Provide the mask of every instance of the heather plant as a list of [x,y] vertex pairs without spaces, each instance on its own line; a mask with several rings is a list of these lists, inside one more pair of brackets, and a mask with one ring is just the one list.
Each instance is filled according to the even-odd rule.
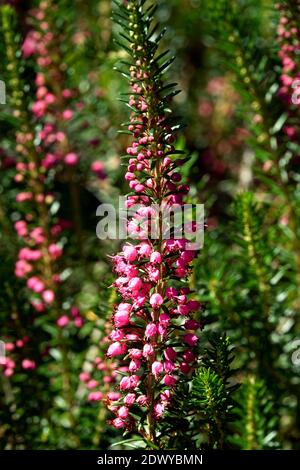
[[[81,363],[79,357],[72,367],[70,361],[77,348],[78,355],[84,347],[84,342],[78,340],[84,321],[79,309],[74,303],[71,290],[66,294],[64,282],[68,276],[69,262],[63,249],[70,237],[72,223],[61,218],[58,213],[60,205],[60,196],[56,189],[57,163],[58,157],[63,151],[70,156],[68,141],[65,134],[60,130],[61,121],[69,121],[72,116],[61,116],[61,111],[54,106],[60,98],[47,90],[44,74],[38,71],[37,78],[37,91],[40,101],[32,101],[22,75],[23,67],[19,54],[20,44],[14,39],[15,16],[13,10],[6,5],[1,11],[3,37],[7,49],[7,76],[11,98],[8,103],[15,121],[10,136],[16,147],[8,148],[14,155],[8,168],[19,190],[13,194],[15,217],[6,231],[16,231],[18,251],[14,272],[17,279],[25,279],[27,292],[23,289],[28,305],[26,309],[27,321],[31,327],[29,332],[23,317],[20,326],[15,330],[14,325],[19,323],[19,303],[14,303],[11,309],[11,322],[6,326],[7,334],[3,330],[3,338],[5,342],[6,356],[1,363],[4,376],[12,379],[8,401],[14,403],[13,397],[19,393],[19,386],[15,387],[15,381],[24,380],[24,374],[20,376],[19,369],[24,370],[30,374],[36,369],[44,387],[43,396],[39,396],[39,407],[33,409],[36,414],[39,408],[44,414],[38,420],[43,423],[43,433],[40,438],[50,446],[57,438],[56,429],[70,429],[66,437],[61,440],[63,446],[79,446],[80,440],[76,433],[76,411],[78,400],[75,394],[78,382]],[[40,67],[52,64],[51,55],[46,46],[51,45],[52,35],[49,31],[46,39],[37,34],[33,35],[36,42],[31,53],[38,52],[42,55],[43,61],[37,59]],[[32,41],[32,32],[23,45],[23,58],[28,56],[28,41]],[[41,10],[35,13],[43,17],[47,5],[45,1]],[[46,408],[46,390],[48,390],[48,399],[52,404]],[[15,446],[24,445],[24,440],[20,439]],[[36,341],[32,340],[31,334],[36,335]],[[3,386],[7,389],[6,378]],[[76,213],[72,221],[76,223]],[[17,371],[16,380],[12,377]],[[19,331],[22,335],[15,337]],[[8,298],[12,298],[11,291]]]
[[[17,58],[16,47],[13,40],[11,25],[15,18],[9,7],[3,7],[1,12],[4,38],[6,42],[9,64],[10,81],[13,91],[11,104],[14,115],[18,122],[18,127],[16,131],[16,166],[15,182],[21,186],[16,198],[18,217],[14,224],[19,241],[19,251],[15,267],[15,277],[20,278],[25,278],[29,301],[37,314],[43,314],[48,320],[54,325],[50,331],[53,341],[52,343],[41,345],[45,350],[44,354],[48,355],[47,350],[51,346],[57,345],[60,357],[58,362],[61,373],[61,387],[66,410],[66,418],[74,424],[72,389],[68,359],[68,342],[62,331],[73,316],[72,322],[79,329],[83,324],[79,311],[75,306],[70,306],[70,311],[63,315],[63,310],[59,296],[59,285],[62,280],[59,273],[57,261],[62,255],[63,247],[60,237],[62,232],[68,226],[55,217],[55,212],[52,208],[55,203],[55,198],[52,192],[52,183],[51,173],[47,174],[48,167],[40,156],[43,151],[42,145],[35,145],[36,138],[34,122],[26,105],[26,96],[20,73],[20,65]],[[21,366],[25,369],[35,369],[38,365],[30,359],[24,359]],[[8,376],[10,369],[3,371]],[[41,322],[38,318],[34,320],[37,324]],[[46,325],[43,329],[47,330]]]
[[[130,83],[129,107],[132,111],[127,129],[134,137],[127,150],[128,166],[125,177],[133,191],[127,198],[127,208],[140,204],[128,222],[128,231],[140,242],[134,245],[126,244],[122,247],[122,252],[113,258],[114,269],[118,276],[114,284],[122,298],[111,319],[115,328],[110,335],[112,342],[107,351],[108,358],[121,356],[127,360],[128,373],[121,379],[119,387],[122,393],[122,400],[109,402],[109,407],[117,416],[112,422],[115,427],[138,431],[150,445],[159,445],[159,431],[157,426],[170,402],[176,384],[192,374],[197,356],[195,350],[198,340],[197,332],[201,324],[193,318],[192,313],[200,310],[200,303],[191,296],[191,291],[186,281],[191,271],[190,265],[196,254],[186,239],[166,238],[163,227],[164,210],[183,205],[185,196],[189,193],[189,187],[181,182],[180,167],[184,162],[173,144],[178,126],[171,118],[167,106],[175,92],[172,85],[163,84],[163,72],[172,62],[164,52],[158,53],[159,40],[153,41],[153,7],[143,11],[143,1],[130,1],[115,13],[125,32],[119,34],[129,43],[126,47],[131,59],[128,76]],[[146,239],[145,233],[149,215],[154,217],[157,227],[157,237]],[[155,215],[155,205],[159,209]],[[140,416],[136,418],[138,407]]]
[[[217,0],[115,0],[77,0],[2,1],[0,9],[0,78],[7,94],[0,107],[0,449],[170,449],[174,450],[241,449],[299,449],[299,173],[298,169],[299,149],[299,2],[283,0]],[[98,237],[99,215],[109,203],[117,207],[119,195],[126,195],[126,240]],[[188,220],[175,219],[188,204],[191,209]],[[205,204],[205,220],[197,220],[198,203]],[[191,245],[204,227],[204,246]],[[109,220],[108,230],[120,221]]]

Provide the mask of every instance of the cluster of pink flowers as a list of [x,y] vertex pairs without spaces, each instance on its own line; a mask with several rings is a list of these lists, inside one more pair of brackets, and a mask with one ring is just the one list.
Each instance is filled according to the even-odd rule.
[[[152,243],[144,241],[135,246],[125,245],[121,254],[114,257],[115,270],[118,275],[115,285],[124,300],[117,306],[113,316],[114,329],[110,336],[112,341],[107,352],[108,357],[122,356],[129,359],[129,375],[122,378],[119,387],[124,394],[124,404],[116,410],[117,418],[113,420],[113,425],[119,428],[133,425],[129,418],[129,407],[135,404],[145,407],[152,405],[154,419],[161,417],[171,398],[171,392],[181,374],[188,374],[192,371],[196,356],[193,348],[197,345],[198,337],[195,331],[200,328],[200,324],[191,318],[192,313],[201,309],[198,301],[190,299],[190,289],[185,286],[177,288],[167,285],[166,275],[178,280],[187,276],[195,253],[184,250],[184,242],[177,240],[167,240],[163,245],[162,252],[155,251]],[[151,376],[157,387],[162,391],[154,403],[150,403],[152,391],[148,389],[148,381]],[[126,417],[124,407],[128,408]]]
[[[136,60],[130,68],[131,91],[129,102],[132,112],[128,129],[133,134],[133,141],[126,151],[129,159],[126,179],[134,193],[127,198],[127,207],[134,211],[128,223],[128,233],[139,242],[135,245],[125,244],[121,253],[113,257],[114,270],[118,277],[114,284],[122,299],[115,309],[112,319],[114,328],[110,335],[111,343],[107,352],[108,357],[121,357],[128,365],[129,373],[123,376],[118,385],[123,397],[112,407],[116,416],[112,421],[113,427],[130,429],[139,425],[131,411],[137,406],[147,414],[149,426],[149,438],[152,439],[156,421],[162,417],[172,398],[172,392],[178,383],[192,373],[197,357],[196,349],[200,324],[193,319],[193,314],[201,308],[200,303],[191,297],[191,292],[186,281],[191,271],[191,264],[196,254],[189,246],[185,238],[165,237],[160,221],[165,210],[181,207],[189,190],[188,185],[181,182],[181,175],[178,170],[183,163],[182,159],[176,157],[177,153],[173,143],[175,138],[173,129],[168,120],[160,90],[162,82],[153,78],[153,65],[145,52],[151,50],[149,43],[142,44],[143,36],[131,45]],[[157,237],[148,237],[150,221],[149,217],[156,220]],[[129,2],[128,6],[132,11],[132,18],[139,11],[138,2]]]
[[41,149],[32,147],[33,134],[19,131],[17,135],[17,145],[16,149],[20,157],[16,167],[15,181],[24,187],[16,196],[22,218],[15,222],[15,230],[21,241],[22,246],[19,251],[14,273],[18,277],[27,279],[27,287],[33,294],[33,304],[38,311],[42,311],[55,300],[54,284],[60,281],[59,276],[54,274],[53,266],[62,254],[62,246],[58,239],[60,234],[66,225],[62,220],[51,225],[49,219],[49,208],[54,201],[54,197],[44,184],[45,176],[36,157]]
[[16,164],[16,172],[15,179],[18,184],[24,187],[16,196],[21,216],[14,224],[15,229],[21,243],[15,268],[15,276],[26,279],[27,287],[31,293],[31,303],[38,312],[42,312],[55,301],[55,293],[56,287],[61,281],[56,266],[63,252],[63,245],[60,238],[64,230],[70,227],[70,222],[51,218],[49,209],[55,200],[54,195],[50,192],[45,183],[45,173],[36,158],[41,149],[32,147],[33,134],[19,131],[17,135],[17,153],[24,159]]
[[105,358],[105,353],[109,339],[107,332],[111,330],[111,326],[108,322],[105,327],[106,334],[100,341],[98,345],[98,351],[96,357],[85,361],[83,369],[79,377],[81,382],[85,385],[88,393],[87,398],[89,402],[101,402],[108,403],[112,403],[119,400],[122,395],[118,392],[114,391],[113,388],[118,380],[118,371],[126,372],[129,368],[123,367],[120,368],[118,362]]
[[[280,13],[280,17],[277,32],[280,49],[278,53],[282,66],[281,76],[280,77],[281,85],[279,91],[279,95],[285,103],[289,112],[289,118],[283,130],[289,139],[299,142],[299,127],[295,113],[300,103],[300,70],[298,57],[300,52],[300,29],[294,12],[286,2],[281,2],[276,5]],[[297,11],[300,17],[300,2],[296,0],[294,2],[293,9]]]
[[87,400],[91,402],[94,402],[110,400],[118,400],[120,397],[120,393],[111,390],[112,385],[115,384],[118,375],[116,370],[117,364],[97,356],[94,360],[89,362],[89,371],[85,371],[80,373],[80,379],[85,385],[88,392]]
[[[46,236],[44,227],[37,225],[32,213],[28,213],[24,219],[18,220],[15,224],[15,230],[25,246],[19,250],[18,257],[15,268],[15,276],[27,279],[26,283],[27,287],[32,293],[32,306],[39,312],[43,312],[47,306],[51,305],[55,299],[54,287],[60,282],[60,276],[54,273],[54,264],[58,258],[62,255],[62,246],[55,241],[48,242],[48,238]],[[51,232],[55,238],[62,230],[65,224],[61,220],[51,226]],[[50,279],[45,272],[45,263],[47,264],[51,274]]]
[[[14,352],[20,352],[29,341],[29,339],[27,336],[22,338],[15,341],[9,341],[5,342],[5,356],[0,358],[0,367],[2,370],[5,377],[11,377],[15,373],[16,365],[17,367],[16,359],[14,356]],[[27,370],[33,370],[37,367],[35,361],[25,357],[23,357],[20,362],[22,369]]]

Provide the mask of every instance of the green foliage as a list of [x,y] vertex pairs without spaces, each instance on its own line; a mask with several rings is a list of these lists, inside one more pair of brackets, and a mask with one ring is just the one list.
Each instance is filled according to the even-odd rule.
[[[154,8],[150,2],[138,2],[149,11],[139,17],[143,26],[137,33],[144,44],[151,66],[149,70],[156,84],[157,100],[153,105],[168,109],[170,98],[174,97],[174,109],[188,123],[176,148],[193,156],[181,169],[185,182],[191,186],[191,203],[205,202],[207,222],[204,245],[189,283],[204,307],[197,317],[204,329],[200,343],[201,356],[193,377],[177,390],[164,422],[159,424],[161,447],[171,449],[248,449],[299,448],[300,437],[299,362],[296,358],[300,328],[300,233],[299,138],[292,140],[285,134],[285,125],[298,125],[299,107],[290,108],[279,96],[281,67],[276,33],[279,17],[274,0],[159,0]],[[6,82],[8,104],[0,108],[0,340],[12,341],[30,334],[30,342],[12,352],[16,363],[15,374],[9,378],[0,372],[0,449],[151,448],[149,442],[130,434],[122,441],[121,433],[107,424],[108,415],[103,403],[91,403],[86,400],[88,392],[78,378],[81,370],[90,370],[95,356],[105,357],[105,346],[99,343],[106,334],[106,321],[113,312],[115,301],[108,287],[113,283],[109,255],[117,251],[119,241],[99,241],[95,236],[96,209],[101,201],[116,203],[127,184],[120,158],[127,146],[127,133],[117,138],[120,123],[127,120],[128,111],[116,98],[121,92],[127,101],[127,84],[113,69],[119,63],[123,74],[128,80],[128,67],[137,57],[131,46],[134,33],[130,26],[130,13],[120,1],[115,2],[113,20],[110,0],[57,0],[48,19],[55,37],[55,60],[63,75],[64,87],[76,90],[74,119],[67,126],[68,138],[81,159],[75,179],[71,181],[66,173],[51,173],[51,188],[58,202],[52,209],[61,218],[74,220],[70,181],[76,188],[81,234],[81,249],[75,229],[63,237],[64,255],[60,268],[64,281],[60,290],[63,300],[60,314],[65,314],[73,303],[79,306],[85,323],[79,331],[73,326],[59,332],[54,318],[35,312],[28,300],[24,281],[15,277],[14,270],[20,243],[14,231],[14,223],[20,218],[15,177],[16,146],[15,133],[24,123],[36,133],[41,129],[32,121],[31,106],[36,98],[35,76],[39,68],[33,57],[23,58],[20,48],[30,27],[29,9],[38,6],[39,0],[10,3],[18,6],[1,5],[0,49],[1,55],[0,78]],[[104,162],[107,179],[100,181],[90,174],[90,165],[96,159]],[[72,413],[64,392],[63,362],[66,358],[71,391]],[[299,25],[299,13],[293,0],[279,0],[288,9],[287,14]],[[20,366],[25,357],[35,359],[38,369],[28,372]],[[164,87],[161,82],[175,55],[171,84]],[[166,26],[167,32],[156,27],[156,21]],[[175,82],[184,91],[178,97]],[[97,379],[102,380],[103,372],[96,370]],[[121,29],[123,33],[117,41],[112,41]],[[300,74],[298,62],[294,74]]]
[[179,447],[189,449],[221,449],[229,447],[229,437],[232,432],[231,423],[236,417],[236,404],[234,400],[234,395],[239,386],[234,376],[236,371],[231,367],[234,359],[233,351],[228,337],[224,334],[214,333],[202,338],[201,351],[204,351],[198,364],[196,373],[192,381],[182,385],[176,389],[174,399],[161,430],[167,448],[175,448]]
[[207,444],[209,448],[218,448],[223,449],[226,444],[227,434],[229,430],[230,422],[234,419],[235,413],[235,403],[232,396],[239,385],[232,382],[234,371],[231,366],[234,359],[228,336],[215,333],[209,336],[209,345],[202,359],[203,366],[198,369],[192,385],[192,402],[201,418],[202,426],[207,429],[208,442]]
[[193,391],[195,406],[202,411],[203,421],[203,425],[207,427],[208,437],[208,446],[214,448],[215,444],[218,447],[223,448],[224,442],[224,434],[221,423],[225,420],[228,408],[228,398],[223,381],[211,368],[199,368],[196,377],[194,380]]
[[[273,397],[273,402],[286,414],[293,416],[293,406],[299,406],[293,401],[288,403],[285,397],[294,389],[295,377],[294,369],[290,356],[290,345],[297,334],[297,313],[298,309],[296,289],[297,276],[294,270],[290,251],[285,245],[285,236],[284,229],[273,223],[268,208],[256,202],[253,194],[248,192],[237,196],[230,230],[216,234],[217,238],[207,239],[207,262],[197,273],[198,278],[202,277],[202,288],[200,284],[200,296],[207,305],[206,321],[213,324],[217,321],[229,334],[238,352],[237,367],[241,369],[242,374],[255,373],[259,380],[263,380],[268,391]],[[283,427],[281,439],[287,438]]]
[[278,440],[277,436],[278,422],[278,418],[272,398],[267,389],[263,380],[259,380],[254,376],[249,376],[244,382],[239,392],[238,401],[239,406],[237,410],[240,419],[236,422],[237,434],[232,439],[233,443],[243,450],[271,449],[278,448]]

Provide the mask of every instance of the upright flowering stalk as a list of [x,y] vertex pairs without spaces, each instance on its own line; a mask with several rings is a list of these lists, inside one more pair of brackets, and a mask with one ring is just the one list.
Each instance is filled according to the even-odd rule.
[[16,134],[16,147],[17,159],[15,180],[20,189],[16,197],[17,207],[20,217],[15,223],[15,230],[20,240],[21,248],[19,252],[15,270],[16,276],[27,280],[27,287],[32,294],[31,299],[37,311],[43,311],[53,305],[55,301],[55,286],[61,281],[56,273],[55,265],[62,253],[62,247],[57,241],[63,228],[62,224],[51,216],[50,208],[55,200],[51,186],[51,176],[47,172],[42,163],[43,159],[43,150],[41,146],[36,144],[35,126],[32,122],[32,118],[27,108],[27,98],[24,92],[24,85],[19,74],[20,65],[17,59],[16,45],[13,40],[13,30],[11,25],[14,20],[14,14],[10,7],[2,7],[2,23],[9,65],[10,77],[9,84],[12,90],[12,98],[10,102],[14,116],[18,119],[19,125]]
[[63,46],[69,38],[62,29],[57,27],[60,11],[57,4],[51,0],[41,0],[37,8],[30,10],[28,20],[30,29],[22,45],[22,54],[25,59],[34,59],[37,72],[35,80],[36,90],[35,99],[32,105],[32,112],[40,128],[38,137],[43,147],[44,154],[41,164],[45,171],[55,169],[57,179],[68,185],[75,231],[77,239],[79,254],[83,252],[82,227],[82,216],[80,204],[80,188],[79,181],[82,185],[86,182],[104,180],[106,176],[103,162],[96,158],[91,159],[83,158],[79,149],[80,143],[74,135],[80,113],[84,109],[84,104],[78,100],[79,91],[76,86],[68,87],[69,78],[68,73],[69,65],[66,61]]
[[[13,34],[12,23],[14,19],[14,14],[10,7],[2,7],[2,22],[10,75],[11,98],[10,103],[14,116],[20,121],[16,135],[16,149],[17,159],[15,181],[21,189],[16,197],[17,207],[20,219],[15,222],[15,229],[22,245],[18,255],[15,271],[17,277],[26,279],[28,288],[31,293],[32,304],[38,312],[55,309],[56,293],[61,282],[59,262],[63,252],[62,232],[71,225],[68,221],[60,220],[53,209],[58,202],[53,191],[54,172],[53,166],[50,162],[49,146],[57,141],[57,136],[64,133],[58,132],[54,124],[50,124],[52,111],[47,115],[47,123],[42,119],[44,115],[38,115],[34,110],[36,102],[31,106],[32,114],[29,109],[28,98],[24,92],[24,84],[19,73],[20,65],[17,59],[16,45],[13,40]],[[70,310],[70,316],[66,315],[57,319],[57,325],[64,328],[72,318],[77,327],[82,327],[82,319],[77,308],[73,306]],[[45,48],[42,63],[50,65],[51,61]],[[44,139],[42,134],[47,126],[52,129],[52,134],[47,133],[48,139]],[[52,103],[57,100],[44,85],[45,96],[52,96]],[[40,10],[41,15],[40,20],[44,18],[44,12]],[[37,86],[37,94],[41,91],[41,87]],[[31,44],[31,50],[38,46]],[[46,8],[47,2],[41,2]],[[55,310],[62,310],[56,305]],[[24,52],[24,44],[28,41],[28,37],[22,47]],[[43,75],[38,74],[40,81]],[[66,140],[65,145],[69,145]]]
[[74,99],[78,94],[77,90],[67,87],[66,72],[67,68],[61,48],[66,38],[55,25],[59,13],[58,6],[51,0],[42,0],[37,7],[31,10],[28,21],[31,27],[22,46],[23,57],[27,59],[32,56],[35,60],[37,73],[35,78],[36,90],[35,100],[32,105],[32,112],[40,126],[39,137],[45,153],[40,164],[48,171],[56,167],[56,173],[63,182],[69,185],[70,198],[72,205],[73,217],[80,253],[82,250],[82,235],[81,216],[78,186],[74,182],[80,178],[77,169],[80,160],[79,153],[70,143],[70,126],[81,103],[74,103]]
[[[63,163],[68,168],[74,168],[80,163],[80,156],[77,150],[73,150],[70,137],[69,124],[82,109],[84,104],[76,99],[79,93],[77,88],[67,86],[67,72],[68,66],[61,48],[67,38],[63,31],[57,29],[56,24],[60,12],[57,4],[51,0],[42,0],[37,7],[31,10],[28,21],[31,27],[22,46],[22,53],[25,58],[34,57],[38,72],[35,79],[36,89],[36,99],[32,106],[33,115],[43,124],[39,137],[48,151],[43,162],[44,168],[50,168]],[[96,159],[91,165],[90,169],[100,180],[105,178],[103,163]],[[70,171],[69,178],[74,174]]]
[[65,39],[53,24],[59,12],[56,5],[50,0],[42,0],[38,7],[31,10],[28,21],[31,26],[22,46],[23,57],[27,59],[32,56],[35,60],[38,72],[35,79],[36,89],[36,98],[32,106],[32,112],[42,126],[39,136],[45,148],[49,148],[42,163],[46,169],[54,167],[60,163],[70,167],[76,166],[79,161],[79,155],[72,150],[68,136],[67,123],[74,118],[74,97],[78,92],[65,86],[66,81],[65,72],[67,66],[61,53],[60,46]]
[[[171,98],[176,92],[172,91],[172,85],[163,85],[163,72],[173,59],[164,62],[165,53],[157,55],[159,38],[153,39],[156,29],[152,29],[152,13],[155,7],[143,11],[144,0],[130,0],[119,6],[116,16],[125,29],[122,35],[129,43],[127,50],[131,58],[129,79],[131,92],[129,102],[131,113],[128,129],[133,136],[131,144],[127,149],[128,167],[125,178],[133,192],[127,199],[127,207],[133,209],[133,215],[128,222],[128,232],[138,240],[137,244],[125,244],[121,252],[113,258],[114,269],[118,277],[114,284],[121,297],[121,302],[116,306],[112,319],[114,328],[110,336],[111,342],[107,352],[108,357],[121,357],[128,365],[128,373],[121,379],[119,387],[123,398],[114,404],[108,400],[108,404],[116,416],[111,423],[117,428],[136,429],[149,441],[156,444],[158,437],[157,423],[163,419],[165,411],[172,401],[172,394],[177,384],[187,380],[192,373],[197,355],[195,350],[198,340],[197,331],[200,326],[191,316],[201,308],[199,302],[190,298],[190,291],[187,281],[196,252],[190,249],[186,239],[165,238],[163,212],[183,206],[189,187],[181,182],[179,169],[183,162],[173,145],[175,131],[178,127],[171,118],[168,106]],[[148,216],[156,220],[156,236],[147,236],[148,223],[143,223]]]
[[[83,323],[79,310],[75,307],[70,307],[70,314],[64,314],[63,295],[61,285],[63,281],[62,276],[61,258],[63,253],[63,232],[70,224],[66,221],[62,221],[56,216],[55,206],[60,206],[53,191],[54,171],[44,165],[45,149],[38,135],[39,126],[29,109],[29,99],[24,92],[25,88],[20,72],[20,65],[14,39],[14,31],[12,26],[15,20],[14,11],[7,5],[1,8],[2,24],[10,76],[8,83],[12,98],[9,103],[14,116],[18,121],[18,127],[16,133],[16,153],[17,157],[15,181],[21,187],[16,197],[18,219],[15,223],[15,229],[19,238],[20,248],[15,269],[15,275],[26,280],[29,300],[37,312],[47,315],[47,319],[56,325],[52,330],[53,342],[60,350],[61,358],[59,362],[60,378],[69,419],[73,432],[75,421],[73,410],[74,406],[74,397],[71,381],[68,346],[62,329],[71,322],[79,329]],[[26,362],[24,366],[28,369],[33,368],[33,364]]]

